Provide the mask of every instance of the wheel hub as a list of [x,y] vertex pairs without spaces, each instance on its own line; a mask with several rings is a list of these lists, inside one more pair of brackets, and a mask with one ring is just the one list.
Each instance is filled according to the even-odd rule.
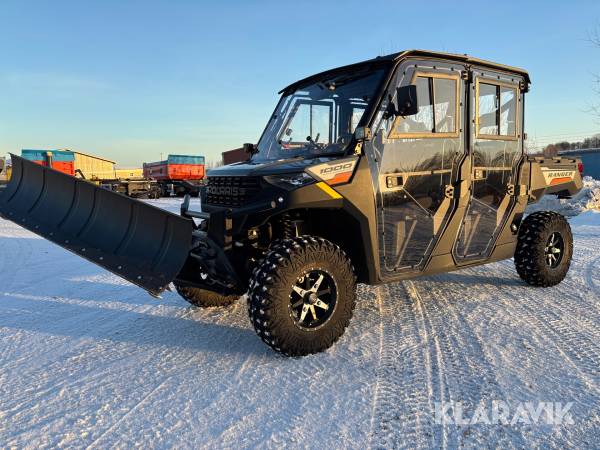
[[335,282],[332,277],[327,271],[320,269],[312,269],[307,271],[297,279],[292,288],[289,305],[290,315],[296,326],[302,329],[315,329],[320,327],[328,321],[332,314],[335,307],[337,296],[337,292]]
[[544,249],[544,253],[546,265],[551,268],[555,268],[559,265],[562,260],[562,256],[564,252],[564,241],[560,233],[554,232],[549,236],[548,240]]

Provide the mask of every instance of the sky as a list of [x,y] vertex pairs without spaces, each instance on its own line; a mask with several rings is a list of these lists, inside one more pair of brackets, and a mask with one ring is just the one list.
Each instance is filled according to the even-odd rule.
[[531,144],[540,145],[563,139],[577,139],[600,131],[600,124],[588,110],[600,97],[593,92],[593,73],[600,73],[600,49],[588,42],[589,33],[600,26],[600,4],[599,0],[491,2],[385,1],[151,1],[50,1],[0,0],[0,153],[19,153],[22,148],[70,148],[116,160],[120,166],[135,166],[171,153],[201,154],[214,161],[224,151],[257,141],[277,101],[279,90],[292,82],[316,72],[405,49],[415,48],[462,53],[527,69],[532,77],[532,89],[526,100],[526,130]]

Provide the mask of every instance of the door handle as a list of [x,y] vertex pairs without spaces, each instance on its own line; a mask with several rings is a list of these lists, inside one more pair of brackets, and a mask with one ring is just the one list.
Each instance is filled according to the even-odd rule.
[[486,173],[487,171],[483,169],[475,169],[474,172],[474,180],[482,180],[486,179]]
[[389,188],[399,187],[403,186],[403,177],[401,176],[397,176],[393,175],[395,176],[387,176],[386,179],[386,187]]

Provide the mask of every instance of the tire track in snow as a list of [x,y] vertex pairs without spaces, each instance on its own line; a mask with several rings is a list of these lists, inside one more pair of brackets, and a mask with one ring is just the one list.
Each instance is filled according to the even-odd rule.
[[419,316],[418,307],[412,300],[403,284],[395,284],[379,287],[384,293],[381,310],[383,329],[383,342],[381,360],[377,373],[377,381],[378,391],[376,395],[372,422],[373,427],[368,448],[430,448],[439,446],[440,439],[433,428],[433,412],[431,408],[431,393],[436,387],[432,385],[430,360],[426,355],[429,351],[428,344],[423,335],[425,325]]
[[[426,326],[422,330],[425,337],[425,341],[429,343],[429,347],[430,351],[426,352],[427,371],[428,379],[430,403],[430,414],[435,415],[435,407],[434,400],[441,402],[448,400],[449,396],[445,379],[446,375],[442,353],[438,336],[426,311],[425,310],[422,298],[412,281],[405,281],[404,283],[407,289],[407,293],[415,300],[421,319]],[[448,444],[448,431],[446,426],[434,427],[434,430],[439,432],[441,427],[441,432],[438,438],[441,448],[447,448]],[[433,372],[437,372],[437,396],[433,397],[434,377]],[[429,357],[432,351],[434,355],[433,358]],[[435,366],[432,365],[432,358],[435,362]]]
[[600,287],[596,286],[593,276],[598,270],[600,266],[600,256],[593,259],[587,263],[584,272],[584,276],[586,283],[591,290],[596,292],[600,290]]
[[[239,436],[244,436],[242,447],[281,448],[285,446],[306,448],[308,436],[323,447],[342,447],[355,446],[367,440],[369,431],[348,424],[358,420],[360,424],[369,423],[374,388],[375,372],[378,362],[378,352],[369,350],[379,347],[379,332],[380,316],[377,311],[377,289],[360,284],[357,288],[357,307],[351,325],[336,345],[322,354],[298,358],[285,358],[267,349],[264,356],[252,361],[253,369],[240,381],[246,388],[241,395],[248,400],[232,414],[234,421],[227,423],[225,427],[218,427],[218,434],[206,443],[206,448],[240,446]],[[322,435],[324,417],[343,415],[350,410],[356,414],[335,428],[336,432]],[[270,385],[264,381],[269,379],[266,371],[274,362],[283,367],[278,371],[276,382]],[[257,439],[253,423],[260,420],[262,433],[269,435],[269,439]],[[361,376],[351,376],[348,369],[363,365]],[[256,399],[264,399],[274,395],[278,398],[270,404],[256,403]],[[336,392],[340,386],[346,386],[347,391],[342,395]]]
[[[439,402],[446,401],[461,402],[468,418],[480,404],[488,405],[494,400],[506,398],[506,394],[499,383],[493,366],[485,349],[485,345],[474,330],[470,327],[453,302],[451,302],[444,291],[428,288],[424,300],[418,289],[419,284],[425,285],[428,281],[404,281],[409,287],[408,291],[422,306],[429,328],[436,337],[437,353],[441,359],[439,363],[441,382],[439,392],[443,393],[435,400]],[[496,427],[498,433],[491,434],[489,427],[480,425],[460,427],[451,423],[445,426],[437,425],[444,428],[444,436],[448,438],[447,445],[451,448],[466,446],[475,448],[494,447],[508,447],[525,448],[526,446],[522,433],[516,428]]]
[[531,299],[527,299],[523,302],[517,299],[513,301],[503,300],[508,310],[512,309],[517,320],[527,327],[531,328],[534,333],[542,339],[548,342],[558,350],[563,357],[579,374],[589,387],[599,393],[600,389],[598,385],[600,372],[600,353],[598,349],[598,341],[592,341],[576,331],[572,323],[566,323],[554,313],[535,305],[531,305]]
[[377,303],[376,302],[379,315],[379,336],[378,361],[376,371],[378,375],[376,378],[373,394],[370,424],[369,439],[371,439],[375,430],[375,421],[378,401],[381,394],[380,390],[381,390],[380,386],[381,382],[379,375],[381,371],[381,367],[384,351],[384,334],[382,290],[382,286],[376,286],[374,289],[376,293]]
[[[580,373],[587,382],[592,384],[594,390],[600,393],[600,350],[598,346],[599,334],[597,324],[586,316],[582,314],[573,314],[574,302],[581,301],[581,297],[572,295],[578,292],[577,286],[570,287],[571,280],[567,278],[560,285],[550,288],[541,288],[547,291],[554,290],[556,295],[535,296],[527,296],[519,295],[514,288],[504,291],[513,301],[502,300],[509,308],[514,310],[513,316],[522,322],[533,327],[535,332],[558,349],[564,356]],[[501,271],[507,273],[505,264]],[[525,289],[535,289],[528,286]]]
[[129,416],[139,409],[149,398],[160,390],[162,386],[164,386],[169,379],[171,379],[171,376],[166,376],[149,392],[144,396],[128,411],[123,415],[106,430],[97,438],[92,441],[86,448],[86,450],[89,450],[97,446],[98,442],[99,442],[110,433],[117,428],[119,424],[123,422]]

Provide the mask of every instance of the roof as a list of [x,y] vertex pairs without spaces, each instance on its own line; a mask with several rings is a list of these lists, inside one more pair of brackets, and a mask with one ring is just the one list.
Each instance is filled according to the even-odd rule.
[[328,70],[305,78],[295,82],[286,87],[279,92],[280,94],[302,84],[309,82],[313,79],[318,79],[330,73],[334,73],[338,71],[350,69],[365,65],[374,64],[385,64],[396,63],[409,57],[416,57],[431,58],[461,62],[467,64],[471,64],[511,73],[515,73],[524,77],[527,84],[531,82],[527,71],[520,68],[497,63],[470,56],[466,54],[459,54],[413,49],[382,56],[356,63]]

